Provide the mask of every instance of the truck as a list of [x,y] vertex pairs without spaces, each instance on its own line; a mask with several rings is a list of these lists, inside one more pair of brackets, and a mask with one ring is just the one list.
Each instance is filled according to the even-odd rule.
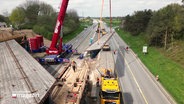
[[101,78],[101,85],[99,94],[100,98],[100,104],[120,104],[121,98],[121,93],[119,85],[117,78],[109,77],[110,76],[105,76]]
[[123,102],[121,90],[121,87],[120,87],[118,78],[115,71],[116,70],[110,69],[114,67],[109,68],[111,67],[107,68],[102,68],[101,71],[102,72],[101,75],[100,90],[99,89],[100,104],[122,104]]

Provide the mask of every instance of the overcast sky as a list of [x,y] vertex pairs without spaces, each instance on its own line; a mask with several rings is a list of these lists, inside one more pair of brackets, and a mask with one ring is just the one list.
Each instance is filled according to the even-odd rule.
[[[111,0],[112,2],[112,16],[126,16],[127,14],[131,14],[135,11],[147,9],[157,10],[169,4],[174,3],[181,3],[182,0]],[[89,16],[94,17],[92,16],[98,17],[100,16],[101,6],[101,4],[102,0],[69,0],[68,10],[69,9],[73,9],[77,10],[78,14],[81,16],[85,16],[85,17]],[[26,0],[0,0],[0,14],[5,14],[6,11],[8,11],[8,13],[11,13],[12,9],[13,9],[22,4],[26,2]],[[43,1],[51,5],[58,11],[59,11],[59,7],[61,3],[61,0],[40,0],[38,1]],[[104,3],[103,16],[109,16],[109,0],[104,0]]]

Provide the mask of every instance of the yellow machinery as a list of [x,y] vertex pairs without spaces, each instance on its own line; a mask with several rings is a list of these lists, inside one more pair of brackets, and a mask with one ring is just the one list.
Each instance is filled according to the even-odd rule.
[[110,51],[111,50],[109,44],[105,44],[102,48],[103,51]]
[[105,29],[104,23],[102,22],[100,22],[100,25],[102,36],[107,34],[106,30]]
[[121,92],[119,87],[118,80],[116,78],[112,78],[109,76],[104,76],[106,77],[102,77],[101,82],[101,89],[99,94],[100,96],[100,100],[101,104],[120,104],[120,102]]
[[106,29],[102,29],[102,36],[106,34],[108,33],[104,30]]
[[99,33],[99,32],[102,33],[102,36],[107,34],[106,30],[105,30],[103,22],[99,22],[101,23],[98,23],[98,26],[96,32]]

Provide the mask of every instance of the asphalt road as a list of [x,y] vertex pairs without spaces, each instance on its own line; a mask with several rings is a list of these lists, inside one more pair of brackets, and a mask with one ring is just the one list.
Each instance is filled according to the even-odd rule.
[[90,42],[90,38],[91,38],[96,34],[95,30],[96,32],[97,24],[93,24],[93,25],[89,27],[83,31],[76,37],[67,43],[68,44],[72,44],[73,45],[73,49],[77,49],[79,53],[81,53],[85,51],[87,47],[89,47]]
[[[80,53],[84,52],[89,45],[89,41],[91,37],[92,39],[93,35],[94,37],[96,33],[95,33],[97,26],[97,24],[93,24],[93,25],[88,27],[88,28],[85,29],[79,34],[74,38],[67,43],[67,44],[71,44],[73,45],[73,49],[77,49],[79,53]],[[58,72],[60,68],[60,66],[61,68],[63,64],[50,64],[52,65],[46,64],[48,65],[43,65],[43,66],[49,73],[55,77],[57,77],[58,73],[59,74]]]
[[[125,51],[124,47],[128,45],[115,33],[111,38],[109,41],[111,48],[111,50],[116,50],[116,54],[114,55],[115,61],[115,66],[119,80],[122,91],[123,97],[125,104],[176,104],[172,102],[168,96],[164,91],[159,85],[159,84],[155,79],[144,66],[139,60],[137,56],[135,55],[131,49],[129,51]],[[82,32],[76,37],[69,42],[67,42],[73,44],[73,47],[77,49],[81,52],[84,52],[85,50],[89,45],[89,39],[94,36],[94,41],[97,39],[95,31],[96,31],[96,26],[94,23],[94,25],[86,29]],[[58,66],[54,66],[55,68]]]
[[170,97],[168,100],[167,93],[163,92],[162,87],[159,87],[159,84],[155,79],[148,71],[141,62],[131,49],[127,51],[126,52],[125,48],[127,45],[117,34],[113,34],[115,35],[110,39],[110,44],[112,48],[113,49],[117,51],[115,56],[116,64],[117,75],[118,75],[121,87],[121,88],[123,91],[124,100],[125,104],[171,104],[174,102],[170,102]]

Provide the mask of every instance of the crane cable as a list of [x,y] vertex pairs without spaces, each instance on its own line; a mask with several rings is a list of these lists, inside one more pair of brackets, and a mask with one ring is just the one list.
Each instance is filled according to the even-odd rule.
[[[110,16],[110,33],[112,33],[112,17],[111,4],[111,0],[109,0],[109,4]],[[101,10],[100,21],[102,22],[102,16],[104,4],[104,0],[102,0]],[[99,43],[100,35],[101,27],[102,23],[101,22],[100,25],[98,35],[98,41]]]
[[112,16],[111,12],[112,14],[111,9],[111,0],[109,0],[110,13],[110,33],[112,33],[112,17],[111,14]]
[[[100,17],[100,21],[102,22],[102,16],[104,4],[104,0],[102,0],[101,11]],[[100,35],[101,27],[101,23],[100,24],[98,35],[98,42],[99,44]]]

